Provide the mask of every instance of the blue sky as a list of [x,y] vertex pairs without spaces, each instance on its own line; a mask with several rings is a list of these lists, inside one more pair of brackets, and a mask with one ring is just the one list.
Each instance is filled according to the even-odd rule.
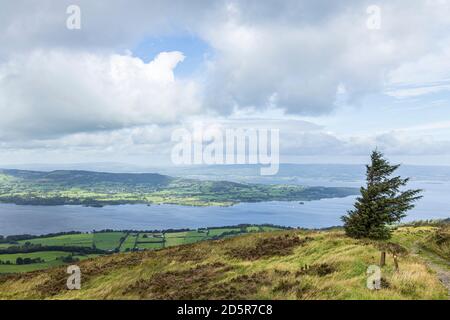
[[[413,0],[377,1],[379,17],[367,8],[374,4],[370,1],[319,1],[287,0],[282,2],[249,0],[190,1],[98,0],[58,1],[45,0],[38,2],[0,0],[2,8],[0,15],[0,111],[0,164],[39,162],[61,163],[114,161],[135,164],[170,164],[171,134],[179,128],[192,128],[199,124],[215,128],[275,128],[280,130],[280,150],[282,162],[365,163],[371,149],[378,147],[389,157],[403,163],[450,165],[450,7],[450,0]],[[66,7],[73,4],[79,6],[81,12],[80,29],[68,29]]]
[[205,60],[213,54],[213,49],[205,42],[194,35],[181,33],[176,35],[168,35],[157,37],[146,37],[131,50],[134,56],[138,57],[147,63],[152,60],[161,52],[179,51],[183,53],[185,56],[183,63],[179,64],[174,70],[175,75],[179,77],[187,77],[200,72],[204,67]]

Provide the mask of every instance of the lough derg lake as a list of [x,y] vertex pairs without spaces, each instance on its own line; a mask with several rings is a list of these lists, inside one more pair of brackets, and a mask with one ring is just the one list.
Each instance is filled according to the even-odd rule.
[[[355,196],[343,198],[325,199],[301,203],[295,202],[277,202],[243,203],[230,207],[188,207],[173,205],[125,205],[96,208],[77,206],[21,206],[10,204],[0,204],[0,235],[25,234],[32,234],[36,235],[66,231],[88,231],[106,229],[125,229],[146,230],[180,228],[193,228],[232,225],[243,223],[260,224],[267,223],[294,227],[319,228],[341,225],[340,217],[353,207]],[[450,182],[434,182],[413,182],[408,186],[412,188],[421,188],[425,190],[424,197],[408,215],[405,221],[446,218],[450,218]]]

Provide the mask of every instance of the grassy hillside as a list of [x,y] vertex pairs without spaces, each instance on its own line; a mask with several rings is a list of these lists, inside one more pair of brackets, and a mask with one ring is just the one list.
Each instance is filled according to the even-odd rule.
[[272,185],[239,183],[226,181],[210,181],[176,178],[158,174],[146,173],[129,174],[125,173],[109,173],[82,171],[58,171],[46,172],[15,170],[0,170],[0,202],[30,205],[79,205],[98,206],[120,204],[133,204],[137,203],[146,204],[176,204],[196,206],[204,206],[213,205],[226,206],[241,202],[276,201],[293,201],[316,200],[324,198],[342,197],[357,194],[358,190],[353,188],[325,187],[307,187],[296,185]]
[[391,256],[387,260],[387,264],[382,270],[382,289],[377,291],[366,289],[367,266],[379,263],[379,251],[376,245],[370,242],[351,239],[345,236],[341,230],[313,231],[287,230],[248,234],[231,238],[172,247],[160,250],[116,254],[78,262],[82,272],[82,289],[78,291],[68,291],[65,286],[67,275],[64,268],[55,268],[45,271],[0,277],[0,299],[238,299],[447,299],[448,293],[427,263],[426,257],[414,251],[415,246],[438,243],[433,240],[440,228],[428,226],[424,227],[402,227],[395,231],[393,241],[403,246],[409,253],[400,258],[400,270],[395,272]]
[[450,262],[450,224],[449,224],[439,229],[431,235],[421,243],[423,249],[430,251],[449,262]]

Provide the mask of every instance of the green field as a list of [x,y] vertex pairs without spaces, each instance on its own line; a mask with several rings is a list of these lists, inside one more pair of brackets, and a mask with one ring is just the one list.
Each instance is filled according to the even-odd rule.
[[160,242],[161,243],[149,242],[147,243],[138,243],[136,246],[137,249],[146,249],[144,250],[151,249],[160,249],[164,247],[164,243]]
[[167,247],[179,245],[195,243],[200,241],[201,240],[205,240],[208,238],[190,237],[187,237],[183,238],[168,238],[166,241],[166,245]]
[[139,233],[138,238],[138,242],[161,242],[164,238],[163,234],[159,233]]
[[177,232],[169,233],[165,233],[165,237],[167,238],[171,238],[190,237],[198,237],[203,238],[207,236],[206,232],[199,231],[195,230],[191,231]]
[[248,232],[258,232],[263,231],[262,227],[258,226],[249,226],[251,227],[247,227],[246,230]]
[[103,232],[101,233],[94,233],[93,242],[96,248],[103,250],[109,251],[114,250],[120,246],[120,242],[121,238],[125,237],[127,233],[117,232]]
[[270,231],[274,231],[279,230],[279,228],[271,226],[264,226],[266,225],[258,227],[260,228],[260,231],[266,232]]
[[139,234],[132,233],[134,234],[128,234],[127,238],[125,240],[122,244],[120,248],[120,251],[123,252],[133,250],[135,247],[136,239],[138,235]]
[[45,246],[67,246],[88,247],[92,247],[93,239],[93,234],[73,234],[69,235],[65,235],[47,238],[39,238],[19,241],[19,244],[23,245],[27,243],[35,244],[39,244]]
[[17,263],[16,262],[16,259],[20,257],[23,258],[32,258],[30,259],[39,258],[40,258],[46,261],[44,262],[55,260],[58,258],[63,257],[68,255],[68,253],[67,252],[57,251],[51,251],[49,252],[40,252],[28,253],[6,254],[0,255],[0,260],[4,262],[10,261],[9,262],[13,264]]
[[37,263],[25,265],[0,265],[0,274],[3,273],[20,273],[29,272],[33,271],[46,269],[52,267],[59,266],[65,264],[60,260],[54,260],[49,262],[41,263]]
[[13,246],[13,244],[4,244],[0,243],[0,249],[12,247],[10,246]]
[[236,233],[240,233],[241,231],[241,229],[239,228],[222,228],[218,229],[210,229],[208,235],[209,236],[211,237],[220,236],[225,233],[232,233],[230,232]]
[[[65,264],[61,259],[72,254],[68,252],[58,251],[43,251],[41,252],[26,253],[6,254],[0,254],[0,260],[4,263],[8,262],[11,264],[0,264],[0,273],[19,273],[45,269],[50,267],[59,266]],[[27,258],[34,259],[39,258],[43,260],[42,262],[29,264],[17,265],[15,259],[20,258],[24,259]],[[91,258],[98,256],[99,255],[78,255],[76,254],[72,257],[81,261],[86,259]]]
[[166,238],[166,240],[165,244],[167,247],[172,246],[187,244],[186,242],[188,238],[180,237],[173,237],[169,238]]

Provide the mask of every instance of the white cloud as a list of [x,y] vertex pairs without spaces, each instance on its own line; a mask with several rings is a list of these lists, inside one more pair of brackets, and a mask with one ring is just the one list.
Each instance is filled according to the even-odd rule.
[[177,64],[183,61],[184,57],[181,52],[162,52],[151,62],[145,63],[140,59],[132,56],[112,54],[98,54],[57,50],[38,50],[26,55],[20,55],[0,65],[0,137],[6,139],[34,137],[49,137],[87,131],[113,129],[147,124],[172,123],[189,114],[194,114],[199,111],[198,86],[194,81],[180,81],[175,79],[173,71]]
[[[207,94],[209,98],[208,105],[213,105],[226,113],[237,107],[249,107],[266,108],[272,95],[277,95],[277,106],[295,114],[310,115],[319,115],[335,110],[336,95],[343,84],[346,89],[346,95],[350,103],[357,104],[368,95],[382,91],[389,72],[404,68],[404,64],[415,63],[425,55],[435,53],[441,67],[444,56],[440,53],[445,49],[436,45],[439,40],[449,43],[442,31],[450,25],[441,12],[450,10],[447,2],[398,1],[394,2],[381,1],[382,22],[380,30],[373,31],[366,28],[366,4],[354,2],[345,6],[321,0],[315,5],[300,1],[282,4],[233,1],[231,6],[226,6],[219,17],[214,16],[214,21],[208,20],[199,32],[217,52],[209,65]],[[421,29],[411,33],[409,26],[415,26]]]
[[445,38],[440,46],[440,50],[425,55],[415,60],[406,62],[402,64],[397,68],[392,70],[388,75],[386,92],[390,95],[399,98],[404,98],[415,97],[445,91],[450,91],[450,38]]
[[282,154],[287,155],[312,156],[321,156],[330,159],[341,156],[367,156],[373,149],[377,148],[389,155],[397,156],[402,155],[406,156],[411,155],[415,156],[424,155],[430,156],[435,155],[450,155],[450,140],[446,139],[437,139],[431,135],[411,135],[400,132],[389,132],[377,134],[370,134],[366,136],[342,136],[327,132],[322,131],[318,132],[309,132],[285,133],[284,137],[281,137],[281,146]]

